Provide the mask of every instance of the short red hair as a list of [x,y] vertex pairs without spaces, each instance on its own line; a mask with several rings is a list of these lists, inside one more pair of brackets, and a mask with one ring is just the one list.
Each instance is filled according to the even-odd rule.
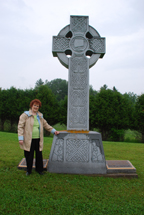
[[35,99],[31,101],[30,104],[31,109],[34,103],[35,103],[39,104],[39,108],[41,108],[42,105],[40,100],[39,99]]

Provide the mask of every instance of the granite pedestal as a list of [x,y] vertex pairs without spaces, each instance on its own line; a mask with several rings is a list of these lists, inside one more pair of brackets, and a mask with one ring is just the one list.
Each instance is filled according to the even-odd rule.
[[58,136],[54,136],[49,160],[48,165],[48,172],[59,173],[81,174],[106,174],[106,164],[103,147],[100,133],[96,132],[88,131],[90,132],[72,132],[62,131]]

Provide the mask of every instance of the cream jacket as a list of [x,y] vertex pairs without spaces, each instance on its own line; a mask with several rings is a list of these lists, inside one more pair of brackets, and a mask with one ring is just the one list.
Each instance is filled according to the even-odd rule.
[[[18,126],[18,141],[23,140],[23,145],[20,145],[20,149],[21,148],[26,151],[30,151],[31,144],[32,138],[32,134],[34,121],[34,117],[32,113],[31,109],[28,111],[26,111],[20,116]],[[45,119],[43,118],[43,114],[39,112],[37,114],[37,118],[40,126],[39,127],[40,137],[39,150],[42,151],[43,149],[43,132],[44,128],[48,131],[54,134],[55,130],[56,131],[53,127],[49,125]]]

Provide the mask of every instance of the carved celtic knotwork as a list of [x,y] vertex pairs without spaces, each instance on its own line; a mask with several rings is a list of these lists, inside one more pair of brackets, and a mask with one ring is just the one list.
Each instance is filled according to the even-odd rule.
[[88,74],[73,73],[71,73],[70,76],[71,80],[70,84],[71,84],[72,87],[73,85],[73,89],[83,89],[87,86],[88,82],[87,84],[87,78]]
[[[53,37],[53,56],[57,56],[60,61],[65,67],[69,68],[68,93],[68,101],[67,124],[67,130],[82,130],[89,131],[89,68],[95,64],[99,57],[103,57],[105,53],[105,39],[100,37],[99,33],[93,28],[89,24],[89,16],[70,16],[70,24],[61,30],[58,35]],[[86,116],[82,116],[81,112]],[[84,124],[80,123],[84,121]],[[90,58],[86,57],[89,56]]]
[[66,144],[66,161],[71,162],[88,162],[89,160],[89,140],[75,139],[67,139]]
[[85,128],[87,124],[87,109],[84,107],[70,107],[70,108],[69,112],[70,110],[69,123],[69,127],[72,128],[73,128],[73,125],[75,125],[75,128],[80,128],[78,127]]
[[64,140],[62,139],[57,139],[54,150],[52,156],[52,161],[57,161],[62,162],[64,158]]
[[102,39],[98,38],[91,38],[93,39],[89,40],[89,44],[90,50],[91,48],[94,52],[95,53],[100,53],[98,54],[103,53],[104,53],[105,49],[105,40],[103,37]]
[[74,57],[70,59],[70,67],[71,73],[85,73],[85,75],[86,75],[88,68],[89,70],[88,65],[88,59],[86,57],[82,56],[83,57]]
[[98,132],[89,131],[89,68],[95,65],[98,59],[103,57],[105,53],[105,38],[102,38],[98,32],[91,26],[89,24],[89,16],[70,16],[70,25],[65,26],[58,34],[59,35],[53,37],[53,45],[52,52],[54,57],[58,57],[60,63],[64,66],[69,70],[68,79],[68,97],[67,120],[67,131],[61,131],[58,136],[54,136],[51,152],[48,165],[48,171],[53,172],[59,173],[90,174],[106,174],[107,170],[106,165],[102,143],[101,136]]
[[85,90],[73,90],[75,91],[71,91],[70,94],[71,98],[70,105],[74,107],[82,107],[86,105],[87,103],[87,91]]
[[58,52],[62,52],[63,50],[63,52],[67,49],[69,49],[69,39],[62,37],[54,37],[53,44],[53,49],[57,51]]
[[82,16],[84,17],[72,16],[71,17],[71,31],[74,32],[83,32],[83,33],[87,31],[88,19],[88,17],[84,16],[86,17]]

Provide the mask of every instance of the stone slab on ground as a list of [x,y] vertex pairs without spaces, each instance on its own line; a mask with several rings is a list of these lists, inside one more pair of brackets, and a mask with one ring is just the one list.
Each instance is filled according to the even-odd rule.
[[[21,169],[26,170],[26,166],[27,168],[26,164],[26,160],[24,157],[20,162],[18,166],[18,169]],[[46,170],[47,170],[48,160],[49,159],[43,159],[43,169]],[[33,160],[33,165],[32,169],[35,169],[35,157]]]
[[107,173],[136,173],[136,169],[129,160],[107,160],[106,163],[107,169]]

